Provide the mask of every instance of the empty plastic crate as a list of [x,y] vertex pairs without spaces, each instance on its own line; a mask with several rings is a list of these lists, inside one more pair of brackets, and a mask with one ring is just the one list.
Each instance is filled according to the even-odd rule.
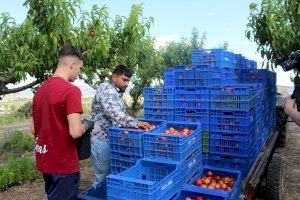
[[174,93],[174,99],[177,100],[205,100],[209,101],[210,97],[210,88],[208,87],[176,87]]
[[162,120],[167,121],[165,120],[172,121],[174,120],[174,109],[166,108],[168,109],[160,108],[150,108],[144,107],[144,118],[150,120]]
[[194,64],[209,65],[213,68],[234,68],[235,64],[234,62],[235,58],[234,54],[231,52],[226,51],[223,49],[204,49],[206,50],[194,49],[192,53],[192,63]]
[[202,154],[201,147],[200,147],[194,151],[187,159],[180,164],[182,183],[182,185],[186,184],[187,181],[191,178],[193,174],[199,170],[202,166]]
[[[143,156],[142,135],[142,134],[147,131],[143,130],[139,130],[134,128],[128,128],[110,127],[108,131],[108,135],[110,147],[110,151],[112,151],[129,155],[142,156]],[[158,126],[162,124],[162,121],[152,120],[147,120],[145,119],[141,121],[145,121],[151,124]]]
[[164,86],[169,87],[173,87],[174,85],[174,69],[167,68],[169,69],[165,69],[164,74]]
[[172,100],[174,97],[174,88],[172,87],[155,87],[157,88],[151,87],[147,87],[145,88],[144,89],[144,99],[147,100]]
[[111,151],[110,154],[110,163],[111,171],[110,173],[114,174],[118,174],[126,170],[137,163],[137,161],[143,157],[144,156],[139,156],[131,155],[131,152],[126,153],[128,154],[123,154]]
[[194,122],[201,123],[202,125],[202,130],[209,130],[209,126],[210,110],[208,109],[198,109],[180,108],[175,108],[175,121],[179,121]]
[[[201,147],[201,133],[202,131],[201,124],[196,123],[178,122],[166,122],[163,126],[150,133],[143,135],[144,147],[144,157],[153,158],[163,159],[181,162],[185,160],[197,149]],[[172,127],[178,131],[187,128],[193,132],[185,136],[178,134],[168,134],[163,132]]]
[[149,108],[172,108],[170,109],[174,108],[174,101],[172,100],[149,100],[145,99],[144,102],[144,107]]
[[140,200],[160,200],[169,199],[179,192],[181,188],[181,177],[180,179],[181,172],[179,168],[177,163],[166,162],[146,159],[140,159],[137,164],[127,170],[123,172],[118,175],[110,175],[106,177],[107,185],[107,196],[108,200],[133,200],[131,199]]

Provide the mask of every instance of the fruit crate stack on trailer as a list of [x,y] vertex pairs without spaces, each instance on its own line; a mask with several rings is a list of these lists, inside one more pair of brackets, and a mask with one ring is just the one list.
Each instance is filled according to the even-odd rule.
[[111,158],[111,170],[112,174],[107,177],[108,199],[180,199],[184,198],[229,199],[237,199],[241,190],[241,182],[246,176],[254,162],[265,140],[274,128],[275,112],[274,88],[276,83],[276,76],[268,71],[256,70],[256,62],[247,59],[239,54],[234,54],[223,49],[200,50],[193,50],[192,64],[187,66],[177,65],[170,69],[166,69],[164,79],[165,83],[164,87],[148,87],[144,89],[144,120],[156,126],[151,131],[112,127],[109,131]]

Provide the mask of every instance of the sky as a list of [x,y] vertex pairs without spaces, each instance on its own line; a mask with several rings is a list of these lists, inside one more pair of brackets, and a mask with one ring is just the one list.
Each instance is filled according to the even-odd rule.
[[[249,41],[245,36],[246,27],[250,11],[248,5],[252,2],[260,4],[262,0],[171,0],[83,0],[82,10],[90,11],[94,3],[101,7],[106,4],[110,11],[110,17],[114,18],[117,15],[128,16],[132,4],[142,4],[144,11],[144,17],[154,17],[154,24],[150,30],[150,34],[156,38],[156,47],[163,45],[168,41],[176,41],[183,37],[191,38],[191,32],[194,27],[198,29],[200,36],[203,32],[207,32],[207,37],[206,48],[214,48],[228,40],[229,46],[229,50],[235,53],[240,53],[249,59],[254,60],[260,65],[263,60],[260,56],[260,54],[256,52],[257,46],[254,42]],[[26,18],[27,8],[22,5],[24,1],[18,0],[0,0],[0,13],[7,12],[15,19],[17,23],[21,23]],[[293,84],[290,80],[291,72],[283,72],[280,66],[276,71],[279,75],[277,77],[277,85],[293,86]],[[78,81],[77,84],[81,85],[83,82]]]

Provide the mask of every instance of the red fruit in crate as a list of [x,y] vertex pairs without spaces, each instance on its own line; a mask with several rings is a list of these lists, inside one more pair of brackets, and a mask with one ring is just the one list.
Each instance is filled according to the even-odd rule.
[[211,181],[211,179],[210,178],[206,178],[204,181],[205,186],[206,185],[210,185]]
[[128,135],[129,132],[128,131],[124,131],[122,132],[126,135]]
[[236,183],[235,182],[233,179],[228,185],[232,187],[234,187],[232,186]]
[[204,184],[200,186],[203,188],[208,188],[208,186]]
[[193,200],[189,197],[186,197],[185,200]]
[[229,191],[233,190],[232,189],[229,185],[226,190]]
[[222,184],[218,183],[215,185],[215,189],[221,189],[221,185]]
[[212,171],[207,171],[206,176],[208,177],[212,177],[213,175]]
[[205,199],[201,196],[198,196],[194,199],[197,200],[203,200]]
[[212,185],[209,185],[208,188],[210,189],[214,189],[216,188]]
[[165,130],[164,133],[169,134],[170,134],[170,130]]
[[195,185],[200,186],[203,184],[203,180],[200,178],[198,178],[195,183]]
[[217,175],[217,176],[214,177],[214,179],[217,183],[218,182],[221,180],[221,177]]
[[221,187],[223,190],[227,190],[228,186],[226,184],[222,184]]

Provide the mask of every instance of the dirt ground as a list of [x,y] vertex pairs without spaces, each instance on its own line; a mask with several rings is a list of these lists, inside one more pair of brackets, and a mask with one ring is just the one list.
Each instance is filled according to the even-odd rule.
[[[288,136],[286,146],[283,148],[278,148],[277,153],[282,156],[284,163],[284,177],[285,181],[284,190],[284,200],[300,200],[300,154],[300,128],[294,122],[289,122],[287,126],[287,134]],[[16,186],[0,192],[0,200],[42,200],[46,199],[44,191],[44,183],[42,179],[39,179],[20,186]],[[94,178],[90,160],[81,163],[81,174],[80,191],[81,191],[90,187]],[[0,129],[0,135],[3,130],[1,126],[2,131]],[[0,137],[0,143],[2,138]]]

